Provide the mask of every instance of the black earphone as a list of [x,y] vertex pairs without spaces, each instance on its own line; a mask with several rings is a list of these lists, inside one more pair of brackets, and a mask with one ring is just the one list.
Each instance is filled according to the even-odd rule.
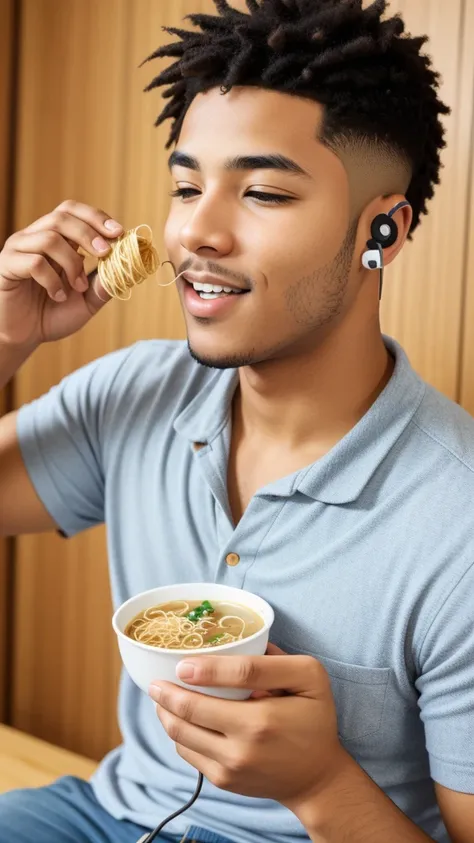
[[372,239],[367,241],[367,250],[362,257],[362,262],[365,268],[372,270],[380,270],[379,301],[382,297],[384,264],[383,259],[383,249],[389,247],[395,243],[398,237],[398,227],[395,221],[392,217],[399,209],[405,206],[410,206],[409,202],[405,200],[399,203],[386,214],[380,214],[375,217],[371,226],[371,231]]

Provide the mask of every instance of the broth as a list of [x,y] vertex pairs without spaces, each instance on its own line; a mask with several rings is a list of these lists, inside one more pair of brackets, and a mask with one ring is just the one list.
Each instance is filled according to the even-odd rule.
[[212,648],[243,639],[252,635],[264,626],[263,618],[248,607],[228,601],[206,601],[172,601],[154,606],[139,613],[130,621],[125,630],[127,636],[142,643],[159,648],[180,649],[192,649]]

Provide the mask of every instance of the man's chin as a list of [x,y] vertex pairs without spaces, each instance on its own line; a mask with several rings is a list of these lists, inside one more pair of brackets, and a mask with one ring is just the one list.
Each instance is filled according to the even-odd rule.
[[201,365],[211,368],[220,369],[236,369],[244,366],[248,366],[256,363],[258,359],[256,355],[256,350],[252,349],[248,352],[241,351],[229,352],[222,351],[222,352],[207,350],[201,350],[188,339],[188,349],[193,359]]

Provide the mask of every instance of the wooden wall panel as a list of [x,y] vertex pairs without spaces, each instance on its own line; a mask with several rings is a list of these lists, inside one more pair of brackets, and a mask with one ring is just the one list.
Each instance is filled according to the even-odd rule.
[[[127,154],[124,144],[127,118],[126,77],[133,73],[127,41],[132,5],[126,0],[73,0],[59,4],[54,0],[27,0],[23,3],[21,93],[16,227],[22,227],[69,197],[105,208],[113,216],[123,219],[122,170]],[[13,725],[63,746],[97,758],[120,740],[114,714],[119,661],[110,627],[111,610],[104,529],[98,529],[69,542],[55,535],[22,537],[18,542],[13,707]],[[85,331],[52,347],[44,346],[24,368],[16,381],[16,406],[46,391],[65,374],[119,346],[122,314],[114,301]]]
[[[164,144],[169,127],[154,128],[153,123],[162,103],[159,92],[141,93],[158,68],[156,61],[138,69],[138,65],[165,37],[161,25],[180,25],[187,12],[212,9],[211,0],[157,0],[23,0],[18,163],[15,228],[22,227],[69,197],[102,207],[128,227],[150,223],[164,259],[162,234],[167,213],[169,182]],[[55,535],[23,537],[18,541],[13,708],[13,724],[68,748],[98,759],[119,740],[115,711],[119,659],[110,626],[111,609],[108,585],[105,534],[102,527],[67,542]],[[465,0],[452,0],[448,7],[442,0],[399,0],[398,5],[413,32],[427,32],[432,39],[430,50],[444,78],[441,94],[456,111],[447,122],[449,130],[442,184],[413,242],[388,272],[383,312],[384,329],[402,341],[419,371],[449,395],[455,395],[460,344],[460,310],[463,293],[462,251],[465,245],[467,188],[464,177],[469,155],[467,136],[472,116],[472,78],[460,78],[469,62],[466,50],[457,61],[464,26]],[[130,303],[112,302],[79,335],[40,349],[23,368],[16,381],[16,402],[18,406],[41,394],[62,377],[84,363],[114,349],[146,337],[184,337],[184,325],[175,288],[160,289],[152,281],[136,290]],[[462,101],[463,115],[455,109]]]
[[463,297],[464,259],[467,226],[466,211],[468,189],[466,175],[470,156],[470,129],[473,111],[472,92],[472,32],[470,43],[466,35],[466,5],[472,9],[472,0],[454,0],[449,5],[440,0],[398,0],[396,7],[402,13],[411,34],[428,34],[431,40],[424,48],[433,58],[435,68],[442,74],[440,96],[453,110],[451,116],[442,119],[447,129],[447,146],[442,155],[441,184],[436,188],[435,197],[429,204],[429,212],[415,233],[413,243],[407,243],[401,254],[387,270],[381,322],[385,332],[397,338],[406,349],[413,365],[425,379],[455,401],[458,396],[458,371],[461,337],[460,310]]
[[[11,172],[13,147],[12,143],[14,130],[12,118],[15,95],[14,52],[16,19],[15,0],[0,0],[0,182],[0,249],[10,233],[12,190]],[[10,599],[11,573],[10,561],[12,540],[0,538],[0,721],[4,721],[8,711],[8,696],[9,692],[8,673],[12,608]],[[10,389],[0,390],[0,417],[9,410]]]
[[[21,95],[19,130],[17,208],[15,228],[23,227],[69,197],[103,208],[129,228],[146,221],[153,227],[158,245],[165,222],[169,179],[163,147],[166,129],[156,130],[153,125],[161,99],[142,92],[153,70],[151,64],[138,70],[138,64],[163,40],[162,24],[178,25],[187,12],[212,8],[210,0],[159,2],[152,0],[74,0],[59,4],[54,0],[23,0]],[[13,725],[75,751],[99,758],[119,741],[115,713],[119,661],[115,639],[110,629],[111,607],[108,582],[105,531],[101,527],[67,542],[55,535],[27,536],[18,539],[13,707]],[[144,337],[184,337],[184,325],[174,289],[159,289],[153,282],[138,289],[130,303],[111,302],[82,333],[51,346],[42,346],[17,376],[15,397],[17,407],[43,393],[66,374],[98,356]]]
[[[9,554],[10,543],[8,539],[0,539],[0,722],[5,722],[7,714],[9,689],[7,670],[8,664],[10,640],[10,631],[11,627],[9,621],[11,612],[10,595],[10,580],[11,572]],[[6,412],[7,408],[4,394],[0,392],[0,417]]]
[[[466,181],[469,192],[467,210],[467,230],[465,256],[464,289],[465,295],[461,310],[463,330],[462,352],[459,369],[460,391],[460,403],[474,416],[474,117],[472,113],[474,109],[474,79],[473,60],[470,61],[468,69],[471,81],[471,90],[467,87],[466,100],[471,97],[471,132],[468,140],[470,157],[469,165],[466,169]],[[465,44],[471,47],[474,42],[474,2],[467,0]]]

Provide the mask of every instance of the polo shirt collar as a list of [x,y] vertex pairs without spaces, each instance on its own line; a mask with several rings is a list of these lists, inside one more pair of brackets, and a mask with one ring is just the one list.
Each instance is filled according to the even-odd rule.
[[226,369],[224,370],[213,370],[205,385],[175,419],[174,429],[192,443],[205,443],[210,444],[218,436],[229,420],[232,399],[239,382],[238,369]]
[[[413,370],[405,353],[399,344],[391,338],[384,336],[385,345],[395,358],[395,366],[390,381],[369,410],[355,426],[323,457],[299,472],[282,478],[265,487],[258,493],[286,497],[298,492],[313,499],[330,504],[341,504],[353,502],[357,499],[379,466],[403,433],[418,409],[426,389],[425,383]],[[215,370],[206,385],[177,417],[174,424],[175,430],[193,442],[212,443],[229,421],[231,401],[238,383],[238,370]]]

